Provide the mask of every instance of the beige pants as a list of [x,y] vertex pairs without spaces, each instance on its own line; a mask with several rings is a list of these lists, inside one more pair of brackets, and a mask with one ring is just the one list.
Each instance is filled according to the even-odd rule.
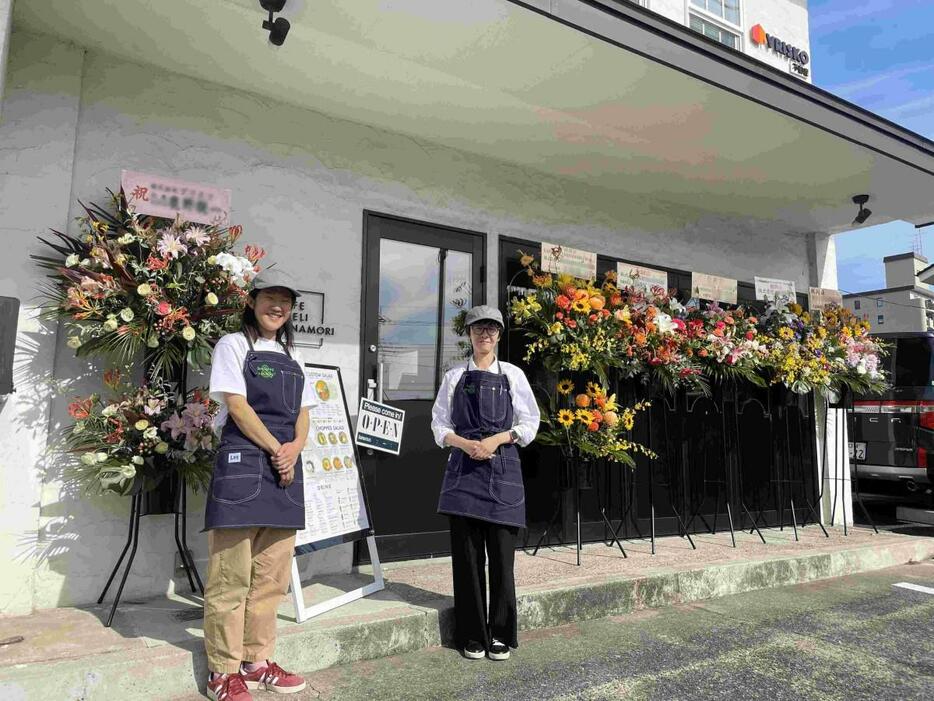
[[204,638],[209,670],[219,673],[236,673],[241,661],[254,662],[271,658],[275,647],[277,608],[288,587],[296,530],[260,527],[213,529],[208,532],[209,558],[204,611]]

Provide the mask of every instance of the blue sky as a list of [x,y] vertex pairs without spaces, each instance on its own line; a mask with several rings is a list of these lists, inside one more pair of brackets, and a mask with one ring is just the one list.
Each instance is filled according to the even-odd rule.
[[[924,136],[934,139],[934,2],[930,0],[809,0],[810,40],[814,84]],[[915,229],[911,224],[895,222],[837,236],[839,287],[847,292],[884,288],[883,256],[911,251]],[[921,230],[924,255],[934,261],[934,226]]]

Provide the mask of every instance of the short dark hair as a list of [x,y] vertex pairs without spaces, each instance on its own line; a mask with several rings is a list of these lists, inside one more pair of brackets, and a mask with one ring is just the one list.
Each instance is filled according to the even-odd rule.
[[[261,335],[260,329],[254,308],[247,303],[244,307],[241,320],[241,332],[254,343]],[[276,341],[288,350],[294,349],[294,328],[291,316],[288,316],[285,324],[277,330],[276,337]],[[251,292],[250,296],[255,300],[256,297],[262,290]],[[294,306],[295,299],[293,295],[292,300]]]

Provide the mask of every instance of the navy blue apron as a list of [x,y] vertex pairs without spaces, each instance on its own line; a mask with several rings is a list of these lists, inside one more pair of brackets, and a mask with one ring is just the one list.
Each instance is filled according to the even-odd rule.
[[[278,474],[268,453],[260,448],[242,433],[234,420],[229,415],[222,432],[206,504],[205,529],[243,527],[268,527],[301,529],[305,527],[303,476],[301,457],[296,460],[294,482],[287,488],[280,487]],[[243,372],[246,384],[246,399],[268,430],[282,444],[295,438],[295,426],[300,410],[305,380],[303,370],[290,355],[271,351],[255,351],[248,335],[249,350],[244,361]]]
[[[526,522],[524,486],[517,446],[510,443],[499,447],[490,460],[473,460],[459,448],[452,448],[444,476],[437,512],[444,514],[466,516],[497,524],[525,527]],[[453,392],[451,418],[455,434],[471,440],[479,440],[511,429],[513,424],[513,407],[509,381],[505,374],[467,369]]]

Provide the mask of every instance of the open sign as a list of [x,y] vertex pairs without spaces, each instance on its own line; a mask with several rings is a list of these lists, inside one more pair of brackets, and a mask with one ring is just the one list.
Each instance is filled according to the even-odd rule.
[[405,411],[374,401],[361,397],[356,428],[356,442],[359,448],[363,446],[396,455],[400,453]]

